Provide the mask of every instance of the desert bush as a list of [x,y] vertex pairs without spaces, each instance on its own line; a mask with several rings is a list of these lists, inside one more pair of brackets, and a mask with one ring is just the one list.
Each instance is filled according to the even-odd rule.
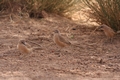
[[20,7],[22,12],[28,12],[31,16],[31,14],[35,16],[35,15],[39,15],[41,12],[42,11],[44,10],[51,13],[56,13],[61,15],[67,12],[68,12],[72,11],[76,9],[75,6],[73,9],[73,5],[74,6],[79,3],[80,3],[81,0],[0,0],[0,10],[10,10],[8,11],[13,12],[19,8],[17,7]]
[[77,4],[81,2],[81,0],[25,0],[27,4],[25,5],[28,5],[27,8],[28,11],[33,12],[37,12],[37,13],[43,10],[48,11],[46,12],[54,13],[58,14],[63,15],[64,13],[71,12],[76,9],[74,8],[73,10],[73,7],[77,5]]
[[109,26],[115,30],[115,31],[120,30],[120,1],[118,0],[83,0],[83,1],[90,9],[89,14],[90,12],[90,18],[91,18],[96,22],[100,24],[105,24]]

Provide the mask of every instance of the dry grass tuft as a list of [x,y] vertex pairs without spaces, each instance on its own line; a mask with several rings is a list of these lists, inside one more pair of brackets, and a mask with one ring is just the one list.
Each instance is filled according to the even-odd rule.
[[23,13],[28,13],[30,17],[35,17],[39,18],[43,17],[42,13],[43,15],[42,11],[46,12],[55,13],[62,15],[65,13],[70,12],[74,10],[75,10],[75,6],[81,2],[81,0],[0,0],[0,11],[4,11],[8,13],[16,13],[20,15],[23,15]]
[[120,1],[118,0],[83,0],[84,2],[91,10],[89,13],[90,13],[90,18],[91,18],[96,22],[100,24],[105,24],[109,26],[116,31],[120,30]]

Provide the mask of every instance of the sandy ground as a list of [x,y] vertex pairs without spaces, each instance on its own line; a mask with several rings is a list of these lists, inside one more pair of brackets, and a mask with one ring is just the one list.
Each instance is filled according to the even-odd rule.
[[[75,24],[75,23],[65,18],[59,17],[61,16],[55,16],[55,15],[47,18],[41,19],[26,19],[24,18],[20,19],[14,18],[12,22],[8,17],[6,18],[0,18],[0,80],[120,80],[120,35],[116,35],[112,43],[109,42],[104,34],[100,31],[96,31],[91,35],[90,35],[93,30],[93,29],[87,27],[87,26]],[[69,40],[72,44],[72,45],[58,51],[60,48],[53,42],[52,37],[52,31],[56,29],[58,29],[61,33],[62,36]],[[25,57],[20,58],[20,55],[24,55],[16,48],[19,39],[25,39],[28,44],[32,47],[40,47],[40,49],[33,50],[33,52]]]

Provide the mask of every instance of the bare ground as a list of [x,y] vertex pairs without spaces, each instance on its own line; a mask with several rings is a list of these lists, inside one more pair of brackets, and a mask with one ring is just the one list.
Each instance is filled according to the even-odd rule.
[[[90,35],[93,30],[93,29],[87,27],[87,26],[75,24],[75,23],[65,18],[58,16],[50,16],[50,17],[43,19],[38,20],[36,19],[17,19],[15,18],[11,23],[10,19],[6,18],[1,18],[0,21],[0,74],[0,80],[120,80],[120,35],[116,35],[112,43],[108,41],[103,33],[99,31],[97,31],[91,35]],[[32,53],[32,54],[22,58],[20,57],[21,53],[17,50],[16,46],[18,42],[19,39],[25,39],[31,46],[32,47],[40,47],[39,45],[43,46],[42,47],[41,49],[35,50]],[[61,49],[58,53],[59,47],[53,42],[52,37],[52,31],[54,30],[56,29],[60,30],[61,34],[66,38],[72,43],[72,45],[63,49]]]

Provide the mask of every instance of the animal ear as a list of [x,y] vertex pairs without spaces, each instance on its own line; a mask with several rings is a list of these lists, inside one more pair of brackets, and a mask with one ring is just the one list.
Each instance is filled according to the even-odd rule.
[[55,33],[59,33],[59,31],[58,30],[54,30]]
[[23,41],[22,44],[26,45],[25,41],[24,43]]
[[21,43],[25,45],[26,44],[24,40],[20,40]]
[[104,27],[102,25],[97,28],[100,29]]
[[103,28],[103,26],[100,26],[100,28]]

